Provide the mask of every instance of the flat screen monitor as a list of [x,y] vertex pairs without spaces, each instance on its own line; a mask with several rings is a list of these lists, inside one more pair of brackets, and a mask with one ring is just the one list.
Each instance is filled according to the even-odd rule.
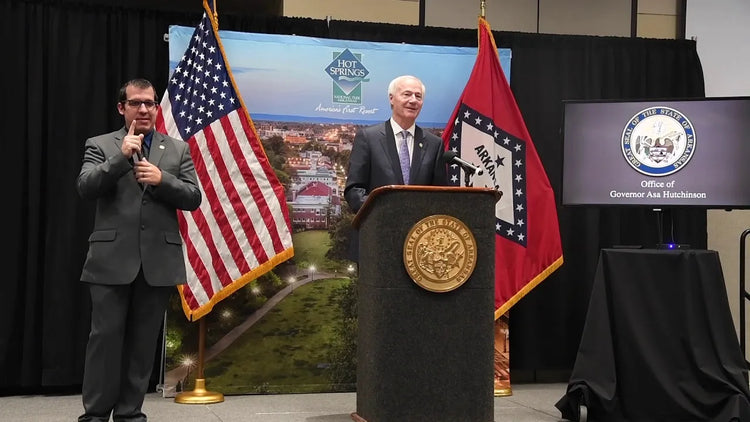
[[563,205],[627,205],[650,206],[654,208],[688,206],[711,208],[750,208],[750,96],[677,100],[609,101],[568,101],[564,102],[562,200]]

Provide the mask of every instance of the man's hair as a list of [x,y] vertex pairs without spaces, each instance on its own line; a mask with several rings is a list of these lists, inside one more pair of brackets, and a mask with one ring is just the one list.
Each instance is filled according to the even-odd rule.
[[159,101],[159,97],[156,91],[151,82],[145,79],[141,78],[137,78],[131,80],[127,82],[120,88],[119,95],[119,102],[127,101],[127,95],[126,90],[128,86],[133,86],[140,89],[145,89],[152,88],[154,92],[154,101],[157,102]]
[[408,75],[403,75],[395,78],[389,83],[388,88],[388,94],[391,95],[395,94],[395,90],[397,85],[402,81],[406,79],[413,79],[417,80],[420,84],[422,89],[422,95],[425,96],[425,86],[420,79],[414,76]]

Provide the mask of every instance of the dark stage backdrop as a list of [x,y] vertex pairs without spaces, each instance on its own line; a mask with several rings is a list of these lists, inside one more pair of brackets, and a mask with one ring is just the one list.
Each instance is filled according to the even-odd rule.
[[[0,287],[0,393],[79,389],[88,324],[88,296],[78,279],[87,248],[87,238],[93,222],[93,204],[78,198],[74,186],[81,162],[85,138],[118,128],[123,122],[116,110],[116,91],[123,82],[138,75],[152,80],[161,94],[166,87],[169,45],[162,39],[171,24],[194,26],[200,17],[199,1],[194,14],[36,0],[0,0],[1,29],[7,55],[1,72],[6,102],[2,108],[5,156],[5,240],[8,252],[1,257],[5,278]],[[694,41],[528,34],[495,31],[497,46],[512,49],[512,88],[559,200],[562,169],[562,99],[683,98],[704,95],[703,76]],[[511,364],[513,382],[567,381],[580,338],[599,249],[619,244],[657,244],[657,216],[648,208],[558,208],[566,264],[510,310]],[[227,30],[304,35],[333,38],[443,45],[477,46],[477,31],[353,22],[325,21],[294,18],[220,15],[220,27]],[[679,242],[705,249],[707,240],[705,209],[680,209],[664,211],[665,225]]]

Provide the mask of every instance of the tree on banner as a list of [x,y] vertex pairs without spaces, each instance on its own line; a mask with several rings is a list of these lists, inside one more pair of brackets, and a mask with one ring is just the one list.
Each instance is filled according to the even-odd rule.
[[[499,61],[497,50],[488,22],[479,17],[479,45],[477,59],[469,79],[443,135],[445,147],[455,152],[464,160],[476,164],[483,172],[474,176],[469,183],[474,186],[495,188],[503,194],[496,205],[496,233],[495,318],[497,319],[563,263],[563,259],[554,194],[545,171],[538,156]],[[454,164],[448,168],[449,183],[460,186],[463,180],[461,167]]]
[[179,286],[184,311],[189,320],[194,321],[209,313],[215,304],[293,255],[292,235],[283,187],[277,178],[266,156],[253,123],[236,88],[218,33],[218,28],[209,4],[204,0],[204,16],[194,32],[188,47],[170,78],[157,118],[157,130],[188,142],[204,200],[197,211],[180,213],[179,219],[187,270],[187,284]]

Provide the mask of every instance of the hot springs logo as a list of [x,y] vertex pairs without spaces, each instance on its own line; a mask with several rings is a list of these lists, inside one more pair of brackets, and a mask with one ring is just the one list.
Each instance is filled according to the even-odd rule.
[[361,55],[352,53],[348,48],[341,52],[334,52],[334,59],[325,69],[326,73],[333,79],[333,102],[347,104],[362,104],[362,88],[361,83],[368,81],[367,77],[370,73],[361,62]]
[[631,118],[623,132],[621,142],[622,150],[625,158],[631,167],[643,174],[656,177],[669,175],[678,171],[687,164],[694,154],[696,139],[692,124],[686,116],[677,110],[668,107],[656,106],[641,111]]

